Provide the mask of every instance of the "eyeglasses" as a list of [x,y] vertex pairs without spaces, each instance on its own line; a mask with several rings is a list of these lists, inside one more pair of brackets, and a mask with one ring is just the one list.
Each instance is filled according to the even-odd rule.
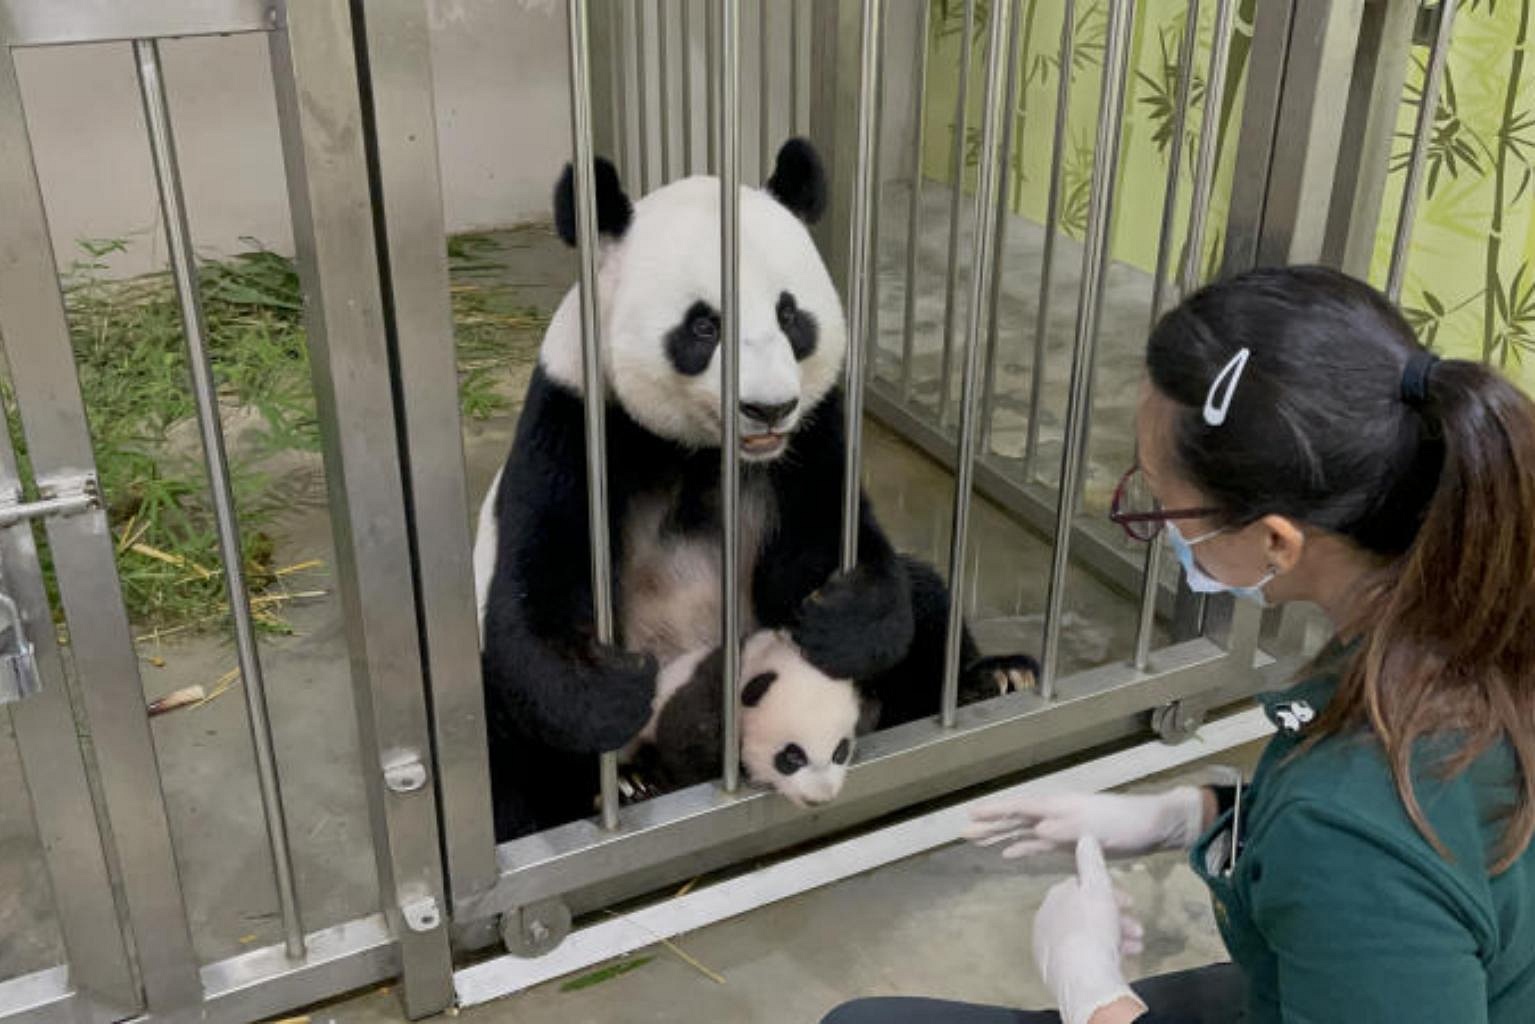
[[1212,508],[1163,509],[1149,487],[1138,463],[1126,472],[1116,488],[1110,506],[1109,519],[1123,529],[1130,538],[1145,543],[1155,539],[1168,521],[1211,518],[1220,514],[1220,510]]

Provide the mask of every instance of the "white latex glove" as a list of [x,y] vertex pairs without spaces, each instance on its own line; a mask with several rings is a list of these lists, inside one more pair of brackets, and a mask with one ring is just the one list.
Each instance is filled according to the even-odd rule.
[[985,847],[1009,842],[1002,855],[1008,859],[1069,848],[1082,836],[1094,836],[1105,852],[1116,855],[1138,855],[1162,849],[1190,849],[1204,828],[1204,799],[1200,789],[1185,785],[1155,795],[1082,794],[1026,795],[977,809],[964,837]]
[[1120,955],[1140,952],[1143,934],[1140,924],[1123,912],[1130,905],[1127,897],[1113,888],[1099,843],[1090,835],[1080,839],[1076,846],[1077,875],[1054,885],[1035,916],[1033,930],[1033,956],[1042,977],[1054,995],[1063,1024],[1087,1024],[1096,1011],[1124,998],[1144,1006],[1123,978]]

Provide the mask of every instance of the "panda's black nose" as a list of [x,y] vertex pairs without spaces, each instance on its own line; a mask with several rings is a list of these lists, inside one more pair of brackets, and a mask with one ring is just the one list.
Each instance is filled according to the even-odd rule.
[[785,402],[774,404],[747,402],[740,403],[740,410],[748,418],[769,427],[776,426],[789,416],[798,407],[798,399],[792,399]]

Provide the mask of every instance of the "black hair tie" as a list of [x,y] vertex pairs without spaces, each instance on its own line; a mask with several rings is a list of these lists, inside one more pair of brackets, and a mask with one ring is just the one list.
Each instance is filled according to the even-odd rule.
[[1417,350],[1410,356],[1403,371],[1400,387],[1402,400],[1410,406],[1421,406],[1428,399],[1428,387],[1432,373],[1440,357],[1426,350]]

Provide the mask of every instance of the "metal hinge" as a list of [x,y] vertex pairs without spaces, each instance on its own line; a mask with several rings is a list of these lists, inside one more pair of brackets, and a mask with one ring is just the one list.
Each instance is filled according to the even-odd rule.
[[73,515],[99,508],[101,503],[98,483],[94,474],[86,473],[52,478],[38,481],[39,500],[24,502],[20,486],[13,485],[0,494],[0,529],[36,519]]
[[1437,39],[1441,19],[1443,15],[1443,2],[1430,5],[1426,4],[1418,8],[1413,34],[1413,44],[1419,46],[1432,47]]

